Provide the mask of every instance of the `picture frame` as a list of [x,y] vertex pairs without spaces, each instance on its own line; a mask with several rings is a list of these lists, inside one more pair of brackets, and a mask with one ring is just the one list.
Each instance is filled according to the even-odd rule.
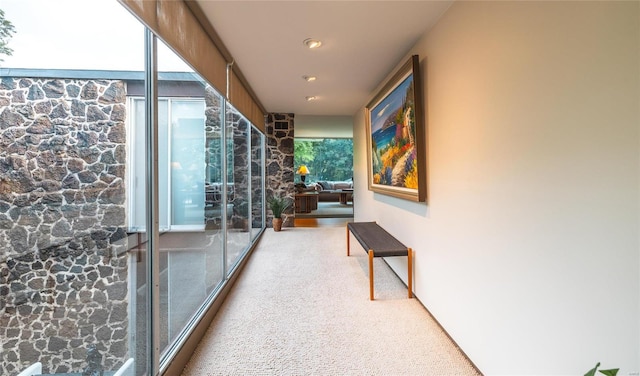
[[422,92],[422,83],[419,66],[419,55],[412,55],[365,107],[368,171],[368,189],[374,192],[419,202],[426,202],[426,177],[427,173],[426,138]]

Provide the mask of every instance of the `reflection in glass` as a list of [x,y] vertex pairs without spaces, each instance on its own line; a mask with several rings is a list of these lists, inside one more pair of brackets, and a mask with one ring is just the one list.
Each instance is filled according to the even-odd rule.
[[[170,225],[160,236],[160,349],[166,354],[182,332],[190,323],[209,295],[223,280],[222,257],[223,247],[220,225],[223,212],[208,177],[219,166],[211,163],[210,151],[211,141],[220,131],[221,98],[208,84],[184,64],[185,72],[163,72],[158,83],[159,102],[166,102],[166,114],[159,114],[159,119],[166,119],[166,126],[160,122],[158,127],[166,133],[159,133],[159,143],[166,142],[166,150],[160,150],[160,155],[166,155],[166,162],[159,160],[159,169],[166,172],[166,181],[159,181],[160,186],[168,186],[169,192],[165,201],[161,198],[159,204],[161,213],[167,213]],[[159,41],[159,46],[164,52],[159,54],[158,67],[163,68],[163,57],[170,56],[171,51]]]
[[259,234],[264,225],[264,216],[263,189],[264,183],[263,178],[264,174],[263,169],[263,153],[264,147],[263,145],[264,135],[252,125],[251,128],[251,203],[252,239],[255,239]]
[[204,227],[205,175],[205,135],[204,100],[172,100],[171,105],[171,142],[170,151],[171,189],[172,225],[193,226],[194,230]]
[[[6,58],[0,69],[0,330],[0,375],[15,375],[31,363],[42,362],[44,373],[82,373],[90,356],[100,360],[107,375],[130,363],[136,376],[148,375],[146,354],[150,337],[146,325],[153,313],[147,310],[147,292],[149,284],[148,213],[147,161],[153,159],[146,144],[147,128],[143,55],[143,26],[116,2],[5,0],[1,6],[18,31],[13,41],[14,56]],[[158,211],[160,235],[157,249],[160,289],[160,321],[160,351],[167,356],[208,298],[224,284],[226,276],[250,245],[248,222],[257,234],[263,225],[260,191],[264,180],[256,164],[262,165],[263,135],[257,132],[249,137],[250,122],[232,110],[225,137],[225,105],[222,97],[166,46],[159,42],[158,64],[161,71],[158,87]],[[77,26],[89,19],[89,26]],[[225,250],[230,253],[225,266]],[[102,17],[83,17],[95,13]]]
[[[15,375],[32,363],[41,362],[43,373],[81,373],[89,358],[94,356],[105,371],[115,371],[132,358],[139,369],[144,366],[146,308],[145,291],[136,289],[146,281],[146,267],[144,205],[128,206],[127,189],[131,176],[128,169],[131,159],[144,156],[144,144],[131,144],[126,125],[134,115],[128,108],[128,85],[140,79],[121,70],[143,72],[143,26],[116,2],[96,2],[74,1],[54,2],[22,0],[1,2],[5,15],[15,26],[17,32],[10,45],[14,56],[3,58],[0,87],[0,162],[0,342],[0,375]],[[144,126],[144,112],[137,117]],[[100,17],[76,17],[99,13]]]
[[227,220],[227,273],[233,270],[233,267],[248,248],[250,241],[249,222],[250,224],[249,211],[251,205],[249,163],[249,122],[238,112],[228,104],[226,114],[226,135],[227,143],[232,149],[227,151],[233,164],[233,179],[228,182],[230,187],[233,186],[233,195],[228,197],[227,203],[233,207],[233,215]]

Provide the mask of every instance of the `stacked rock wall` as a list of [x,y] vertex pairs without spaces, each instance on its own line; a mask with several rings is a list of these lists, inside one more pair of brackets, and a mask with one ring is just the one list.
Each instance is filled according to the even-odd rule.
[[263,216],[263,208],[264,206],[262,197],[263,193],[263,161],[264,157],[262,152],[263,148],[262,143],[262,133],[255,128],[252,127],[251,132],[251,165],[250,169],[251,179],[252,201],[252,206],[251,210],[252,216],[252,228],[257,229],[262,228],[264,219]]
[[126,113],[126,89],[123,81],[105,80],[35,79],[3,77],[0,82],[0,339],[0,375],[14,374],[25,365],[37,361],[43,362],[45,373],[77,372],[84,367],[87,347],[94,344],[102,355],[105,369],[113,369],[127,357],[128,325],[125,189],[126,141],[125,121]]
[[249,150],[249,146],[248,129],[250,123],[235,110],[229,110],[226,115],[228,137],[232,139],[233,155],[233,161],[231,161],[233,168],[233,179],[235,192],[233,200],[231,202],[234,206],[234,213],[230,224],[232,228],[236,228],[248,230],[249,206]]
[[[225,115],[227,140],[227,155],[232,156],[228,163],[232,168],[233,173],[229,177],[228,201],[229,219],[228,224],[230,228],[247,230],[249,225],[247,221],[249,213],[249,181],[251,181],[252,206],[251,211],[254,228],[260,228],[262,224],[262,202],[255,197],[261,197],[262,191],[262,145],[260,132],[252,133],[252,128],[246,119],[234,109],[229,106]],[[211,87],[207,87],[205,92],[206,116],[205,128],[206,142],[205,157],[209,174],[209,183],[216,184],[222,181],[222,143],[221,114],[222,98]],[[208,229],[218,228],[215,223],[220,219],[221,212],[218,203],[213,211],[209,212],[205,209],[205,220]],[[249,166],[249,158],[251,158],[251,166]]]
[[[219,94],[208,84],[205,88],[205,136],[206,140],[205,149],[205,161],[207,173],[207,179],[210,181],[222,182],[222,177],[221,161],[222,149],[221,139],[222,133],[222,100]],[[207,229],[217,229],[221,228],[221,222],[222,208],[221,199],[222,197],[221,186],[216,185],[206,188],[205,194],[206,200],[211,201],[205,203],[205,223]],[[207,197],[207,193],[212,197]]]
[[[266,159],[266,198],[276,195],[286,197],[290,200],[292,204],[283,215],[283,226],[289,227],[293,227],[294,223],[293,202],[294,196],[294,114],[280,114],[272,113],[267,116],[266,129],[267,150]],[[271,226],[273,215],[269,209],[267,212],[267,226]]]

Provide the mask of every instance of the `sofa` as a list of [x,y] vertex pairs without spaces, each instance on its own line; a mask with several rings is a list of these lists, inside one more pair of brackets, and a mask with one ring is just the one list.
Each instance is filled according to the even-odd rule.
[[353,181],[317,181],[319,182],[307,184],[305,188],[299,189],[299,192],[311,192],[315,191],[318,192],[318,202],[340,202],[340,195],[343,190],[350,190],[352,191],[347,193],[347,201],[353,201]]

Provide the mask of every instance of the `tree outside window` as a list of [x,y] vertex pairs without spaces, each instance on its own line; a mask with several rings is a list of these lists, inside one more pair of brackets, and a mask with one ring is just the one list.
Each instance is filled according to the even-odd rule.
[[344,181],[352,179],[353,173],[353,140],[349,138],[320,138],[318,139],[296,139],[294,142],[294,162],[297,170],[298,166],[304,164],[309,168],[310,172],[306,179],[306,183],[321,181]]

